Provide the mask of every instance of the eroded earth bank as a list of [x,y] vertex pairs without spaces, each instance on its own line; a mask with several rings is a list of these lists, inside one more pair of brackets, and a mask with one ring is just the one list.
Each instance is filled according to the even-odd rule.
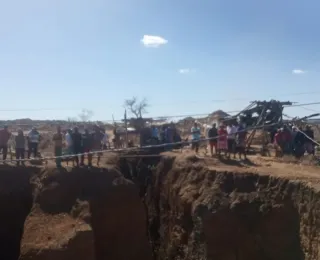
[[163,157],[129,158],[114,157],[105,169],[68,169],[58,170],[50,167],[46,169],[34,167],[20,168],[9,166],[0,166],[0,201],[1,205],[0,224],[0,259],[15,260],[19,259],[48,260],[61,259],[94,260],[145,260],[149,259],[166,260],[208,259],[223,260],[320,260],[320,196],[317,187],[300,180],[275,176],[270,168],[270,175],[238,171],[236,166],[233,171],[223,171],[218,166],[213,169],[204,162],[192,156],[186,157],[163,156]]

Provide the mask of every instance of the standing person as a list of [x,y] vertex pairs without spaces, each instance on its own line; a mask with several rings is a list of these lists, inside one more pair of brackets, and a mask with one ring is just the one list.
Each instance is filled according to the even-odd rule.
[[[73,155],[73,147],[72,134],[72,130],[70,129],[69,128],[66,132],[65,137],[66,147],[66,151],[67,155],[69,155],[66,159],[67,163],[67,166],[70,158],[69,156],[72,155]],[[71,157],[72,159],[73,165],[74,167],[74,159],[75,158]]]
[[298,130],[296,126],[292,126],[292,141],[290,146],[291,152],[292,154],[294,151],[294,141],[296,136],[298,132]]
[[0,130],[0,150],[2,150],[3,156],[3,160],[5,161],[7,157],[8,147],[8,142],[11,136],[11,133],[9,131],[7,126],[4,126],[4,128]]
[[119,144],[120,140],[120,136],[118,128],[116,124],[115,125],[113,130],[114,140],[113,138],[114,148],[116,149],[120,148]]
[[[57,132],[53,135],[54,149],[54,153],[56,157],[58,157],[62,156],[62,152],[63,138],[61,131],[61,127],[59,125],[57,128]],[[59,169],[61,166],[61,164],[62,158],[56,158],[56,165]]]
[[290,129],[285,125],[283,129],[283,153],[286,154],[290,154],[292,151],[291,147],[292,141],[292,134],[291,129]]
[[[18,130],[18,134],[15,138],[15,147],[16,153],[17,165],[20,165],[20,160],[24,160],[25,152],[25,146],[26,140],[22,130],[20,129]],[[22,161],[22,165],[24,165],[24,161]]]
[[245,160],[247,159],[246,154],[246,141],[247,131],[246,131],[243,123],[240,123],[240,124],[237,131],[235,140],[236,144],[236,150],[239,154],[239,159],[242,159],[242,155],[243,155]]
[[[92,155],[91,150],[92,148],[93,138],[92,134],[90,134],[88,129],[85,129],[85,133],[82,136],[82,153],[88,153],[87,155],[88,159],[88,166],[91,167],[92,165]],[[84,166],[84,159],[85,155],[83,154],[81,156],[81,166]]]
[[79,167],[79,155],[77,154],[80,154],[82,149],[82,136],[79,132],[78,127],[75,127],[73,132],[72,135],[72,139],[73,149],[74,159],[76,163],[76,166]]
[[151,126],[152,134],[152,140],[153,140],[152,144],[158,144],[159,142],[159,132],[158,128],[154,125]]
[[[92,143],[92,151],[97,152],[97,156],[98,156],[97,160],[97,164],[98,166],[100,162],[100,158],[102,154],[101,151],[102,141],[104,137],[104,133],[103,133],[98,125],[97,124],[94,128],[93,138]],[[120,139],[121,138],[119,138],[118,143]]]
[[163,125],[160,129],[160,143],[164,144],[165,142],[166,144],[166,127],[164,126]]
[[228,137],[227,135],[228,149],[228,155],[229,159],[232,153],[233,154],[233,158],[235,158],[235,144],[236,146],[235,139],[235,134],[237,133],[238,127],[237,128],[236,123],[235,123],[227,126],[227,131]]
[[68,155],[72,155],[73,153],[73,147],[72,134],[72,130],[70,129],[68,129],[65,136],[65,140],[66,144],[67,152]]
[[174,127],[172,123],[165,129],[165,141],[166,139],[165,143],[169,144],[167,146],[166,144],[165,150],[167,150],[167,151],[172,149],[173,148],[174,136]]
[[217,130],[216,125],[215,123],[211,126],[213,127],[209,129],[208,134],[209,139],[210,137],[209,144],[210,148],[211,156],[213,156],[213,146],[215,149],[215,154],[217,154],[217,144],[218,128]]
[[218,156],[222,155],[221,154],[221,151],[224,151],[225,153],[225,155],[227,155],[228,149],[228,144],[227,137],[228,133],[223,124],[221,124],[218,131],[218,141],[217,145],[218,149]]
[[283,156],[283,143],[284,137],[282,129],[281,128],[277,130],[277,132],[274,136],[274,145],[276,152],[276,157],[280,157]]
[[295,156],[295,157],[299,158],[303,156],[305,152],[305,143],[306,139],[305,135],[301,132],[299,128],[296,129],[297,132],[293,141],[293,153]]
[[195,122],[193,127],[191,128],[192,140],[192,149],[195,150],[195,153],[198,153],[199,148],[199,144],[201,136],[201,132],[200,127],[199,127],[197,122]]
[[[307,125],[305,129],[304,134],[306,135],[305,138],[305,150],[306,150],[308,154],[312,154],[315,155],[315,151],[314,142],[312,141],[314,139],[314,134],[313,130],[312,130],[310,125]],[[313,139],[311,140],[309,139]]]
[[29,160],[32,152],[33,154],[35,159],[38,155],[38,146],[41,138],[40,134],[34,126],[30,132],[29,131],[28,138],[28,158]]
[[109,137],[107,133],[107,131],[105,131],[102,141],[102,145],[104,150],[108,149],[110,148]]

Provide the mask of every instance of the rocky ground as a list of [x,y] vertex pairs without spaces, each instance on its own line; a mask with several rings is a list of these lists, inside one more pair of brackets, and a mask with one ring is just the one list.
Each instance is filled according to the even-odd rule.
[[0,216],[0,259],[15,260],[19,259],[48,260],[60,259],[91,260],[129,259],[144,260],[150,259],[165,260],[210,259],[233,260],[293,260],[320,260],[320,170],[307,159],[298,162],[290,158],[278,159],[255,156],[250,156],[248,161],[230,160],[221,160],[204,156],[196,157],[189,151],[164,153],[160,156],[133,157],[129,155],[121,156],[110,154],[105,158],[104,168],[78,169],[67,167],[61,170],[54,169],[54,165],[18,167],[9,164],[0,167],[0,204],[2,210]]

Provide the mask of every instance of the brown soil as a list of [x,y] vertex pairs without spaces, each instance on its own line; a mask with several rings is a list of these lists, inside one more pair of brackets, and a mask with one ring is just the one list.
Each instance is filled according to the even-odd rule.
[[97,259],[101,260],[108,259],[126,259],[147,260],[152,259],[151,248],[147,242],[146,217],[143,204],[140,199],[137,187],[132,182],[125,179],[115,170],[100,169],[96,168],[90,169],[72,169],[66,170],[31,168],[33,172],[26,174],[29,168],[21,168],[5,166],[1,169],[1,184],[7,183],[2,188],[0,199],[2,210],[1,219],[0,236],[4,242],[1,243],[0,259],[18,260],[20,252],[20,242],[24,226],[24,233],[21,243],[21,252],[20,259],[47,260],[60,259],[64,260],[71,259],[88,260]]
[[[169,156],[162,161],[154,173],[153,182],[147,194],[147,201],[150,227],[154,230],[154,249],[157,253],[157,259],[216,259],[227,260],[290,259],[320,259],[320,218],[319,168],[304,166],[306,171],[302,173],[297,171],[300,165],[277,162],[265,162],[260,158],[254,158],[249,162],[244,163],[237,161],[233,161],[236,167],[214,159],[200,158],[191,155],[185,156],[181,155],[177,157]],[[270,165],[265,168],[264,164]]]
[[0,259],[17,260],[20,254],[20,259],[47,260],[62,259],[89,260],[122,259],[145,260],[149,259],[166,260],[208,259],[231,260],[303,260],[320,260],[320,186],[319,167],[312,166],[310,161],[297,161],[290,158],[278,159],[254,156],[250,157],[248,161],[230,160],[222,160],[206,157],[196,157],[189,150],[181,153],[171,152],[165,153],[160,157],[122,157],[112,154],[108,154],[105,165],[109,168],[75,169],[70,168],[58,170],[50,165],[46,168],[38,167],[19,168],[7,165],[0,168],[0,201],[1,205],[0,224]]

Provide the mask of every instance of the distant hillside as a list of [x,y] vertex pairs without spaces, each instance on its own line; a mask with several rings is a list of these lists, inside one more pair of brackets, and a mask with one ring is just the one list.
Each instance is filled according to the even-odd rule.
[[317,118],[313,119],[308,119],[308,122],[315,124],[320,124],[320,118]]
[[217,119],[218,118],[222,118],[230,116],[230,115],[222,110],[217,110],[213,112],[208,116],[211,118]]

